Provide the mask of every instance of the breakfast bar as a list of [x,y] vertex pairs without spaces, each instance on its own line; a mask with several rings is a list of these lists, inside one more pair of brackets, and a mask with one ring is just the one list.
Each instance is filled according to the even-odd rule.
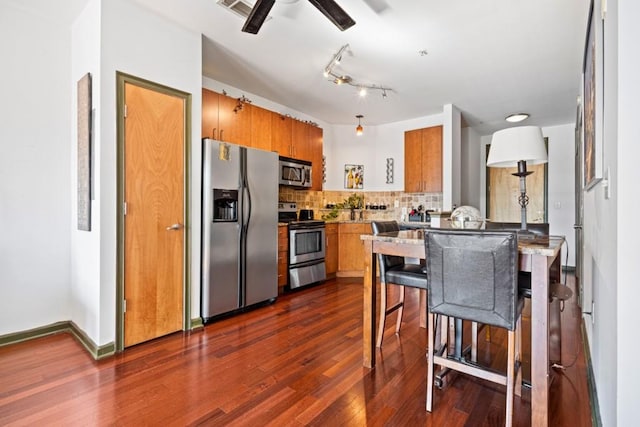
[[[520,270],[531,272],[532,306],[531,320],[532,324],[531,363],[531,398],[532,426],[547,426],[549,418],[548,392],[550,384],[549,327],[549,270],[559,256],[564,237],[558,236],[545,236],[536,238],[519,239],[518,243]],[[376,294],[376,270],[377,254],[383,254],[425,259],[424,230],[416,229],[373,235],[361,235],[364,245],[363,330],[363,365],[368,368],[375,368],[376,316],[377,299]]]

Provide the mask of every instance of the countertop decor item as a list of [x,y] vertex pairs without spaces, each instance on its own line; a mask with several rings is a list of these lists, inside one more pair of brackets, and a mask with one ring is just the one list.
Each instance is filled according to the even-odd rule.
[[451,224],[453,228],[477,229],[481,228],[483,223],[483,219],[480,211],[476,208],[472,206],[460,206],[455,209],[451,214]]

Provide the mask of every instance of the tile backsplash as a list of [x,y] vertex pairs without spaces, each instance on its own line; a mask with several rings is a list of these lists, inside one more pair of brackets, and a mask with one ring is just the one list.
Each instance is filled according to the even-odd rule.
[[[363,220],[386,219],[407,220],[403,216],[403,207],[408,211],[421,205],[427,210],[440,211],[442,207],[442,193],[407,193],[398,191],[376,192],[359,191],[356,193],[364,195],[364,205],[386,205],[388,209],[382,210],[363,209]],[[355,191],[312,191],[298,190],[288,187],[281,186],[279,190],[279,200],[296,202],[299,209],[313,209],[318,219],[324,214],[332,210],[325,207],[329,204],[343,203]],[[349,210],[342,210],[339,214],[338,220],[347,220],[351,217]],[[398,207],[394,207],[397,201]]]

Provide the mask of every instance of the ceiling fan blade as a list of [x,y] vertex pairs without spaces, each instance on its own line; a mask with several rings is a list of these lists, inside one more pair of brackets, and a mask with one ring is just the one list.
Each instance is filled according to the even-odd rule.
[[315,6],[319,10],[332,22],[341,30],[343,31],[349,28],[355,24],[355,21],[333,0],[309,0],[309,2]]
[[267,17],[269,13],[275,2],[275,0],[257,0],[241,31],[253,34],[257,34]]

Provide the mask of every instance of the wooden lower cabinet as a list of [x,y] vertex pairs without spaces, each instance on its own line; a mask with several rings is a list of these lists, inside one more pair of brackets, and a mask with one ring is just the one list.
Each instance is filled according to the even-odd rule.
[[284,293],[284,289],[288,282],[288,229],[286,225],[282,225],[278,227],[278,294],[280,295]]
[[338,223],[333,223],[331,224],[326,224],[325,233],[325,257],[326,273],[328,278],[335,277],[338,269],[339,250],[338,243]]
[[371,225],[368,223],[340,223],[338,232],[339,250],[338,270],[337,277],[364,277],[364,262],[363,257],[364,255],[363,242],[360,237],[363,234],[371,234]]

